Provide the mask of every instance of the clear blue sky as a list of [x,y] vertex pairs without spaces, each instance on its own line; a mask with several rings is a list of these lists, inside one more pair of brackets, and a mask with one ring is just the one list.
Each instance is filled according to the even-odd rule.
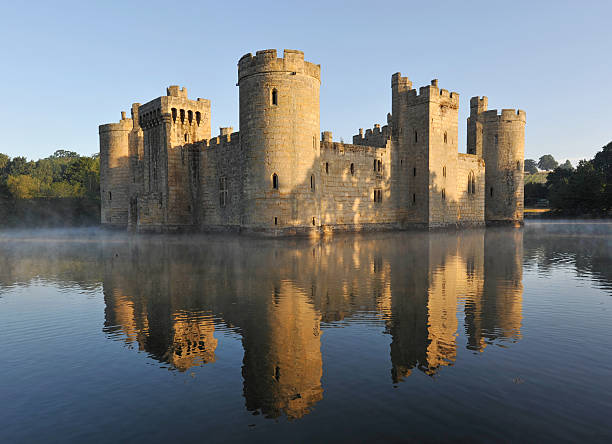
[[399,70],[419,87],[438,77],[440,87],[460,93],[460,151],[465,151],[465,125],[471,96],[488,95],[490,108],[521,108],[527,111],[526,157],[536,158],[550,152],[557,160],[589,158],[612,138],[612,34],[610,30],[612,2],[525,1],[379,2],[290,1],[172,2],[165,1],[81,2],[3,2],[0,18],[2,104],[0,108],[1,152],[35,159],[49,155],[57,149],[69,149],[86,155],[98,151],[98,124],[117,121],[121,110],[129,111],[131,102],[146,102],[165,93],[165,87],[173,83],[187,86],[190,97],[203,97],[212,100],[213,135],[220,125],[238,127],[237,60],[245,53],[268,48],[304,50],[307,59],[322,66],[321,129],[334,131],[334,138],[349,141],[358,128],[384,122],[390,109],[390,76]]

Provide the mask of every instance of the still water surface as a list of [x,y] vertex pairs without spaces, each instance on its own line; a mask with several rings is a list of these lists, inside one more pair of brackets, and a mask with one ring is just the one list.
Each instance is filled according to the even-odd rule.
[[243,237],[133,237],[94,230],[0,232],[0,442],[238,441],[291,442],[413,440],[520,441],[612,441],[612,223],[596,223],[528,223],[524,229],[493,229],[446,233],[382,233],[317,240],[266,240]]

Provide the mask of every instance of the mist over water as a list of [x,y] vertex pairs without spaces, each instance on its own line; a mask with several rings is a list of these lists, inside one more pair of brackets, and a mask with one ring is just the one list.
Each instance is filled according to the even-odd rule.
[[4,399],[0,421],[1,442],[154,440],[271,441],[478,440],[611,440],[607,419],[612,411],[612,349],[608,340],[612,332],[612,221],[559,221],[529,223],[522,229],[488,229],[453,232],[376,233],[317,239],[261,239],[237,236],[137,236],[94,228],[0,231],[0,399]]

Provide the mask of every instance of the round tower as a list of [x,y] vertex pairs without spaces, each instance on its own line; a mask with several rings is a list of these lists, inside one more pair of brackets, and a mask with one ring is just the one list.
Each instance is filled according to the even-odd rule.
[[309,230],[320,226],[319,204],[320,186],[319,144],[320,124],[320,66],[304,61],[303,51],[285,50],[283,58],[277,58],[276,50],[257,51],[255,56],[249,53],[242,57],[238,64],[240,139],[245,161],[242,218],[242,226],[257,230]]
[[481,114],[483,126],[483,158],[485,162],[485,221],[490,224],[503,223],[518,225],[523,225],[524,197],[524,153],[525,131],[525,112],[521,110],[504,109],[499,116],[496,110],[486,111]]
[[101,204],[101,223],[106,226],[127,227],[128,219],[130,176],[129,135],[133,127],[133,120],[125,117],[125,112],[121,112],[121,120],[117,123],[112,123],[99,126],[100,150],[100,182]]

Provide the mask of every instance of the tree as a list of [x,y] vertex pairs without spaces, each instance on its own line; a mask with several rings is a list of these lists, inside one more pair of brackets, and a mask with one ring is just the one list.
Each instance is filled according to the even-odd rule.
[[78,153],[71,151],[60,149],[61,150],[57,150],[49,157],[53,159],[70,158],[77,158],[79,157]]
[[525,159],[524,164],[524,169],[526,173],[530,174],[534,174],[538,172],[537,164],[535,160],[531,159]]
[[556,161],[552,155],[548,154],[540,157],[538,164],[538,167],[543,170],[549,171],[553,170],[558,166],[558,162]]
[[573,170],[573,167],[569,159],[562,163],[564,164],[559,165],[559,168],[570,170]]
[[39,180],[31,176],[23,174],[24,175],[9,175],[7,181],[7,185],[10,192],[16,199],[28,199],[36,197],[39,195],[41,184]]

